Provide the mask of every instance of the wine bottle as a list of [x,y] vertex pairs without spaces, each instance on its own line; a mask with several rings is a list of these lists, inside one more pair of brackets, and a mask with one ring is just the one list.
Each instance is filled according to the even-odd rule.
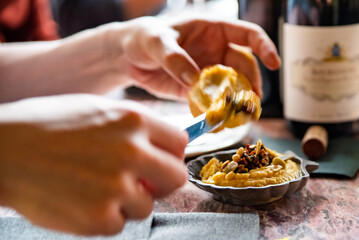
[[315,124],[321,125],[327,129],[330,137],[353,134],[358,127],[359,113],[359,0],[286,0],[283,7],[285,20],[283,31],[284,103],[284,115],[287,119],[292,132],[299,137],[303,136],[308,127]]

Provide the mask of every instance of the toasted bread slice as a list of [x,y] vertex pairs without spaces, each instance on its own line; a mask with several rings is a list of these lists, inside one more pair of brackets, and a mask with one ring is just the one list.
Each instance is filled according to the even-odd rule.
[[221,65],[216,65],[203,69],[198,80],[188,94],[189,107],[193,116],[197,116],[207,111],[207,121],[214,123],[225,120],[222,126],[215,131],[221,130],[225,127],[232,128],[243,124],[251,120],[258,120],[261,110],[260,99],[252,90],[251,84],[245,76],[232,68]]

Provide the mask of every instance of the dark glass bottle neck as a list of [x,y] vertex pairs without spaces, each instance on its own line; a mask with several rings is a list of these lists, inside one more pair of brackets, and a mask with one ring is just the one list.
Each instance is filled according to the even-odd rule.
[[359,23],[359,0],[287,0],[284,8],[286,22],[297,25],[318,26],[330,26],[347,25],[352,24]]

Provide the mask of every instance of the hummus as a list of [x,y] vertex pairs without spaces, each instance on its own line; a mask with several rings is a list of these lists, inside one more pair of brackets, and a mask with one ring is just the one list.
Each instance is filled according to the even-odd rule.
[[287,182],[295,179],[300,176],[300,166],[290,159],[294,156],[287,156],[266,148],[264,146],[260,140],[254,145],[247,145],[246,148],[239,148],[236,154],[232,155],[232,160],[229,160],[222,162],[215,158],[212,158],[201,170],[200,174],[204,183],[213,184],[220,186],[245,187],[259,187]]

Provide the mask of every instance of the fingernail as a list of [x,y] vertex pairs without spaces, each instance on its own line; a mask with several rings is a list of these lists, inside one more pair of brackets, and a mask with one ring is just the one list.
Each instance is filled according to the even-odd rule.
[[197,77],[197,73],[194,73],[190,71],[186,71],[181,74],[181,80],[189,86],[193,86],[191,85],[196,81]]
[[279,68],[281,64],[281,61],[278,55],[274,52],[270,52],[267,57],[267,63],[270,65],[268,66],[271,70],[275,70]]
[[263,97],[263,93],[262,89],[259,89],[258,93],[261,100]]

